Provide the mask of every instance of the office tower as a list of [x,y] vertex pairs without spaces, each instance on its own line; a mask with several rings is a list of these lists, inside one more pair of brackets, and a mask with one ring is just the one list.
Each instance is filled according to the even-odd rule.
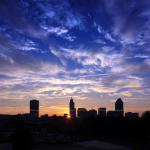
[[78,108],[78,117],[81,118],[85,118],[87,116],[87,112],[86,108]]
[[122,117],[122,113],[119,112],[119,111],[109,110],[111,111],[107,111],[107,117],[114,118]]
[[98,116],[102,117],[106,117],[106,108],[102,107],[98,109]]
[[37,119],[39,116],[39,101],[37,100],[30,100],[30,117],[33,119]]
[[118,98],[116,102],[115,103],[115,110],[118,114],[118,116],[123,116],[124,114],[124,106],[123,102],[121,98]]
[[69,107],[70,113],[70,117],[71,119],[76,118],[76,111],[75,104],[73,100],[73,98],[70,99]]
[[97,111],[94,109],[92,109],[88,111],[88,117],[92,118],[95,117],[93,118],[97,117]]
[[146,118],[150,120],[150,111],[145,111],[142,115],[142,117],[146,119]]
[[134,112],[127,112],[126,114],[125,112],[125,117],[130,119],[134,118],[138,118],[139,117],[139,113],[134,113],[136,112],[132,113]]

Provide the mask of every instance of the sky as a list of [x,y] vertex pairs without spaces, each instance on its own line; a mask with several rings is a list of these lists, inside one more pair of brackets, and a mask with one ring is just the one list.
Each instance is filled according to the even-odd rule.
[[40,100],[40,114],[47,114],[51,115],[56,114],[61,115],[68,112],[68,105],[70,97],[73,97],[76,107],[84,107],[89,109],[101,107],[105,107],[109,110],[114,110],[114,103],[117,98],[121,97],[125,104],[125,111],[142,112],[146,110],[150,110],[150,28],[150,0],[57,0],[0,0],[0,92],[0,114],[6,114],[27,113],[29,110],[29,103],[30,99],[36,99]]

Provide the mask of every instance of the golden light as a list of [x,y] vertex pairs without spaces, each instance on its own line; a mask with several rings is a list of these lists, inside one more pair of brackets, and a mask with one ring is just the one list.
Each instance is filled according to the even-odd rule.
[[69,114],[67,117],[67,119],[70,119],[71,118]]

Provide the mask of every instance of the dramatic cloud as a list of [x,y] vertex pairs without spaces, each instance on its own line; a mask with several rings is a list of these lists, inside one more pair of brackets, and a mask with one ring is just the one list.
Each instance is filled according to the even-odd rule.
[[144,111],[150,107],[149,98],[150,84],[149,86],[150,76],[150,26],[150,0],[143,1],[137,0],[128,1],[116,0],[112,1],[108,0],[76,0],[42,0],[15,0],[11,1],[7,0],[1,0],[0,3],[0,91],[0,113],[16,113],[28,111],[28,103],[30,99],[35,98],[40,99],[41,109],[41,114],[47,113],[51,114],[55,113],[62,114],[67,112],[68,100],[72,95],[75,99],[78,106],[90,108],[96,108],[102,105],[111,108],[110,105],[116,98],[121,97],[127,102],[128,110]]

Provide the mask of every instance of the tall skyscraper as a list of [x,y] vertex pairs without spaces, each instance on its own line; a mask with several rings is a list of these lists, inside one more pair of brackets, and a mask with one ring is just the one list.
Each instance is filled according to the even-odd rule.
[[72,119],[76,117],[76,111],[75,104],[72,97],[71,97],[69,105],[70,114],[70,118],[72,118]]
[[118,98],[116,102],[115,103],[115,111],[119,113],[120,113],[121,116],[125,115],[124,114],[124,106],[123,102],[121,98]]
[[30,100],[30,117],[33,119],[35,119],[39,117],[39,101],[37,100]]

